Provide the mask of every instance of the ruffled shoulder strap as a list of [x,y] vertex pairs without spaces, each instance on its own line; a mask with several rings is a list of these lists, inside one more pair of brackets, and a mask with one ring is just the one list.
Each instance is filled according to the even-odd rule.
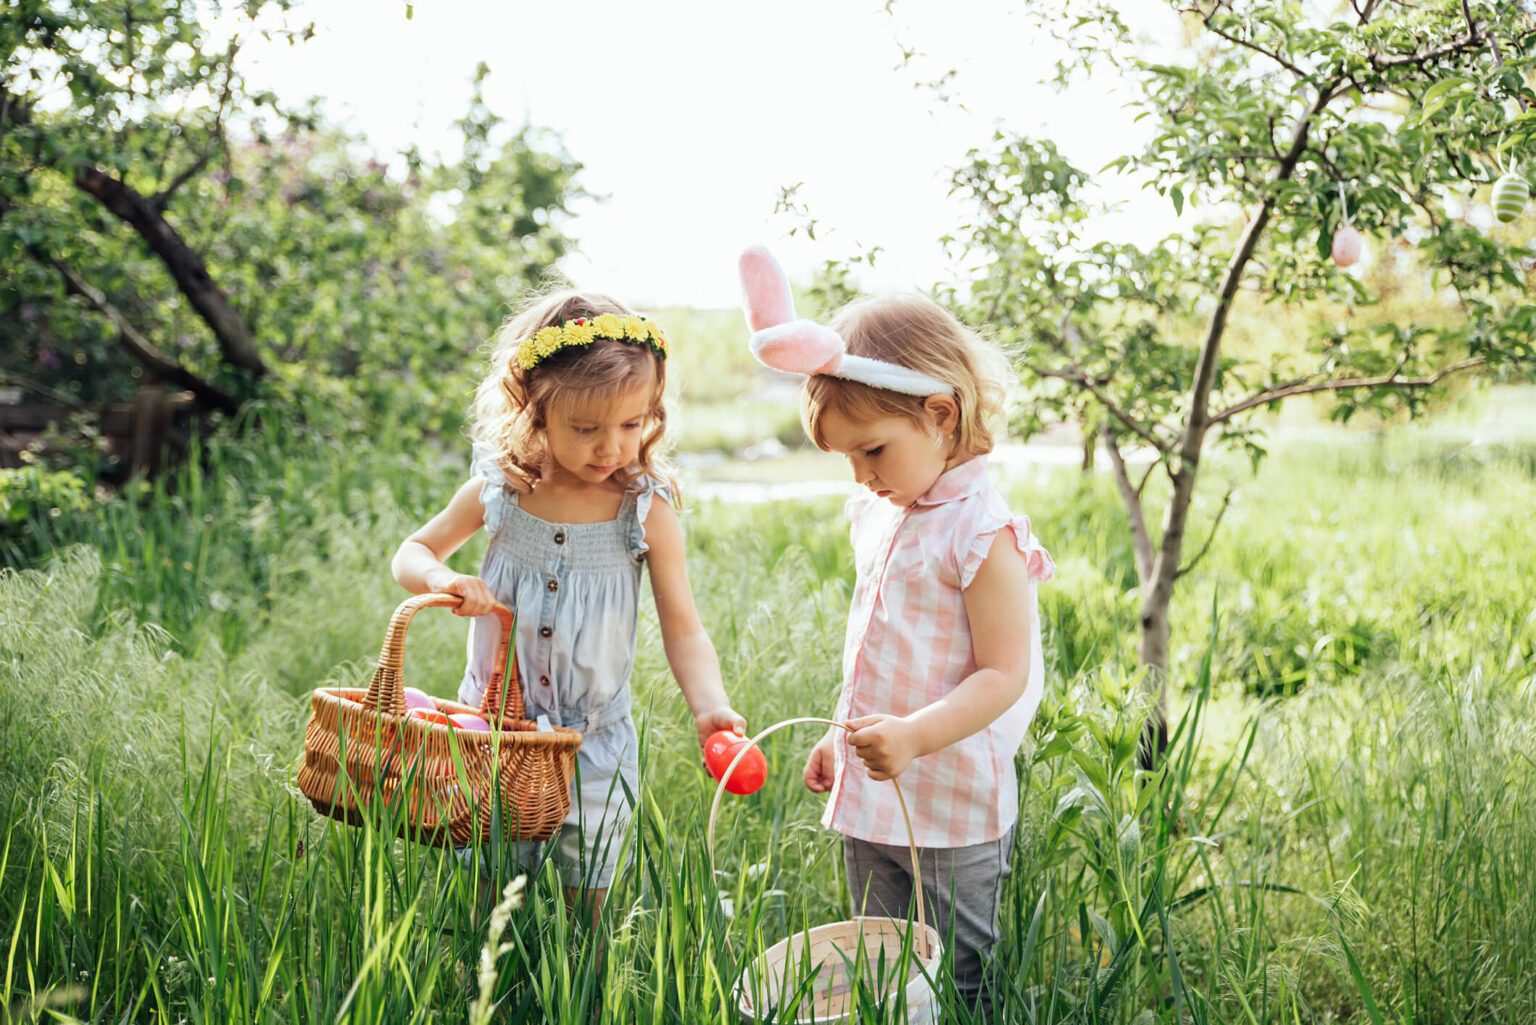
[[630,529],[629,544],[630,554],[637,559],[650,549],[645,537],[645,523],[649,515],[653,500],[659,498],[669,504],[676,504],[671,486],[657,478],[649,475],[641,475],[632,486],[634,514]]
[[480,496],[484,510],[484,525],[488,534],[495,535],[500,529],[506,509],[518,505],[518,492],[509,486],[504,471],[489,446],[477,443],[472,447],[471,476],[482,479]]
[[1049,581],[1055,574],[1055,566],[1051,556],[1033,533],[1028,516],[1013,514],[994,490],[967,500],[966,514],[958,525],[953,538],[955,545],[954,554],[961,588],[969,587],[1002,530],[1009,530],[1018,549],[1025,556],[1029,578],[1037,582]]

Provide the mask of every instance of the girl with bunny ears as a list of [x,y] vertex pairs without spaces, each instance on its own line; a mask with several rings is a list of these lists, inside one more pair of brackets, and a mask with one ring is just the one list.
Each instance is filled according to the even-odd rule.
[[[444,509],[401,544],[392,564],[396,578],[409,592],[444,592],[463,596],[457,614],[473,617],[459,701],[478,706],[484,693],[500,631],[491,606],[500,601],[517,613],[516,661],[527,717],[581,730],[571,810],[551,849],[573,902],[584,893],[596,914],[615,873],[632,794],[639,794],[636,728],[631,715],[629,680],[635,657],[640,578],[648,568],[667,659],[695,718],[700,746],[713,731],[746,728],[726,697],[715,650],[698,617],[685,570],[682,532],[673,505],[675,493],[657,453],[664,432],[665,338],[656,325],[604,295],[561,292],[539,298],[502,327],[476,398],[471,474]],[[443,562],[482,526],[490,537],[479,576],[455,573]],[[538,859],[538,844],[519,844],[513,854],[527,865]]]
[[[855,912],[905,918],[919,884],[943,935],[953,928],[955,984],[965,1000],[989,1013],[992,1000],[985,966],[998,935],[998,909],[1008,869],[1019,799],[1013,758],[1042,697],[1043,677],[1035,587],[1055,572],[1050,557],[988,479],[985,458],[993,443],[985,420],[1001,408],[1004,358],[937,305],[921,297],[880,298],[849,304],[826,327],[794,316],[787,280],[767,249],[752,247],[740,261],[753,354],[771,368],[807,374],[803,397],[805,430],[820,448],[844,454],[862,491],[847,502],[857,576],[843,652],[843,683],[833,718],[856,727],[853,733],[831,728],[810,754],[803,774],[809,790],[830,794],[822,823],[844,835],[844,859]],[[923,878],[913,881],[905,827],[890,780],[899,777],[908,800]]]

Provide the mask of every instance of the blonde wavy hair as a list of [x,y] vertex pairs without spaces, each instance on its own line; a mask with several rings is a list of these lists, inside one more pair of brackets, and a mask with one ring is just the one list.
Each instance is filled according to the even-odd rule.
[[535,296],[502,324],[492,345],[488,372],[477,388],[472,414],[471,439],[491,450],[509,479],[530,487],[542,478],[541,468],[549,456],[545,433],[551,410],[569,411],[591,402],[608,400],[637,388],[649,388],[650,402],[635,465],[625,468],[627,487],[646,474],[660,478],[676,492],[675,473],[662,447],[665,429],[665,361],[646,346],[601,339],[590,345],[560,350],[526,371],[517,358],[521,342],[543,327],[606,313],[627,316],[635,312],[607,295],[564,289]]
[[[1001,414],[1010,364],[999,348],[959,322],[953,315],[924,296],[901,294],[855,301],[841,308],[828,325],[843,337],[847,352],[907,367],[951,384],[959,411],[956,454],[963,458],[989,453],[995,445],[988,421]],[[802,394],[802,419],[808,435],[823,451],[828,448],[822,429],[822,419],[828,411],[834,411],[860,425],[889,417],[903,417],[920,426],[927,424],[922,398],[826,375],[819,374],[808,377]]]

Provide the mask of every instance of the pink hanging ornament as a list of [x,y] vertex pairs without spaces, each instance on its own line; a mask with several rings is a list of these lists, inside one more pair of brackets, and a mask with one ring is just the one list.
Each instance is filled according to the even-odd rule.
[[1337,229],[1332,240],[1332,258],[1338,267],[1349,267],[1358,262],[1362,253],[1362,236],[1353,226],[1345,224]]

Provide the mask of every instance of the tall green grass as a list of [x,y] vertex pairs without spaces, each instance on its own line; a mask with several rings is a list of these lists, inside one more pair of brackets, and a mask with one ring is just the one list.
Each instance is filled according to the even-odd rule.
[[[203,477],[79,525],[50,566],[0,578],[0,793],[7,809],[0,851],[0,938],[9,1018],[96,1021],[469,1021],[491,1004],[499,1021],[734,1021],[729,994],[745,959],[787,931],[847,916],[837,841],[818,826],[820,801],[798,782],[810,736],[771,737],[765,790],[725,805],[713,876],[702,838],[711,786],[648,612],[634,682],[643,736],[642,809],[624,841],[628,865],[596,927],[567,912],[552,872],[536,873],[492,942],[491,893],[442,852],[316,817],[291,786],[311,686],[361,680],[398,593],[387,577],[387,554],[461,469],[419,470],[407,460],[319,449],[301,458],[220,452]],[[1004,905],[1004,1020],[1018,1022],[1526,1021],[1535,1019],[1536,737],[1530,724],[1536,609],[1524,584],[1534,561],[1523,541],[1536,479],[1525,449],[1458,449],[1411,437],[1276,454],[1228,511],[1221,536],[1177,605],[1176,736],[1166,767],[1148,776],[1134,758],[1143,701],[1134,669],[1134,603],[1113,490],[1063,473],[1017,483],[1012,495],[1059,558],[1060,577],[1042,592],[1051,692],[1021,757],[1021,831]],[[754,508],[701,505],[689,514],[690,572],[733,697],[754,725],[828,710],[834,697],[851,565],[836,501]],[[406,672],[412,683],[446,696],[458,681],[463,622],[431,612],[413,622]],[[480,964],[488,941],[498,954],[482,995]],[[195,570],[152,569],[170,549]],[[1371,643],[1334,647],[1354,624]],[[202,515],[213,539],[180,536]]]

